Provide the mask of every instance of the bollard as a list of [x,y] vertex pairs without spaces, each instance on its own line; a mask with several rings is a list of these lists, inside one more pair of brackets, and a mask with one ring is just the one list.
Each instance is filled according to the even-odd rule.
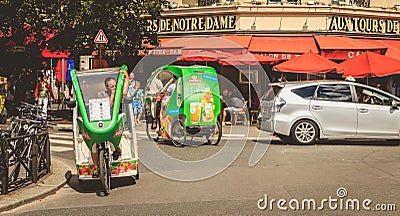
[[0,174],[1,190],[1,194],[3,195],[8,194],[8,159],[9,161],[8,153],[6,149],[2,148],[1,150],[0,161]]

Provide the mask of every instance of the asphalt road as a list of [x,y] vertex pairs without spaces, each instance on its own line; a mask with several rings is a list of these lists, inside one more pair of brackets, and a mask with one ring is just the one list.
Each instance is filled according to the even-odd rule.
[[[206,145],[178,148],[165,141],[154,145],[165,154],[182,161],[201,162],[224,150],[235,155],[237,149],[241,149],[235,161],[217,174],[195,181],[177,181],[170,177],[185,178],[209,171],[212,167],[200,167],[195,170],[187,170],[186,166],[170,167],[160,160],[160,166],[152,169],[157,169],[157,174],[144,166],[140,166],[141,176],[137,182],[130,178],[113,179],[111,195],[101,197],[99,181],[78,183],[76,176],[73,176],[69,184],[59,190],[56,194],[13,210],[5,214],[42,215],[161,215],[167,214],[174,215],[244,215],[262,214],[277,215],[399,215],[400,201],[400,147],[395,142],[379,141],[370,142],[362,141],[355,142],[337,141],[321,142],[316,145],[287,145],[274,138],[269,146],[269,137],[258,137],[258,130],[254,127],[241,127],[230,134],[231,127],[224,127],[224,138],[219,146]],[[146,137],[141,128],[137,132],[140,148],[140,155],[143,161],[160,156],[149,147],[153,145]],[[66,143],[52,149],[53,153],[63,157],[71,166],[71,170],[75,174],[72,144]],[[260,144],[269,149],[256,166],[249,167],[249,159],[258,138]],[[352,210],[357,207],[358,202],[360,210]],[[397,211],[389,210],[396,206]],[[386,211],[377,210],[384,207]]]

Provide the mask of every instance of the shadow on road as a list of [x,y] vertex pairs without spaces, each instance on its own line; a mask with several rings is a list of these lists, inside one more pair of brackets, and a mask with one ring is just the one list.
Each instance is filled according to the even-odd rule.
[[[72,174],[71,171],[67,171],[65,175],[67,182],[68,186],[69,186],[76,191],[80,193],[95,193],[99,196],[103,196],[103,190],[100,179],[86,180],[79,180],[77,175],[76,174]],[[119,177],[117,178],[112,178],[111,181],[111,189],[115,189],[115,188],[133,185],[137,184],[136,183],[135,179],[132,177]]]
[[[317,141],[315,145],[321,145],[319,146],[328,145],[349,146],[355,146],[353,145],[364,146],[399,146],[400,144],[400,140],[373,140],[369,139],[369,140],[365,139],[361,140],[362,139],[348,139],[344,140],[321,140]],[[267,140],[258,140],[258,142],[262,144],[281,145],[292,145],[305,146],[309,146],[311,145],[301,144],[290,144],[282,141],[278,139],[274,139],[270,141],[271,140],[265,139]],[[253,142],[257,142],[257,140],[253,140]]]
[[[191,140],[189,139],[185,141],[185,142],[182,146],[178,146],[178,148],[187,147],[194,147],[199,146],[206,145],[217,146],[215,145],[210,144],[205,141],[199,140]],[[174,146],[173,142],[172,141],[167,139],[165,139],[155,142],[160,145]]]

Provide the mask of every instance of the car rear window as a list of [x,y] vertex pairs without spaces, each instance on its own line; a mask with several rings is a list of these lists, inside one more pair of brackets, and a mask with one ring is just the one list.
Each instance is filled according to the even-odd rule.
[[293,93],[305,99],[311,99],[313,96],[316,89],[317,85],[313,85],[311,86],[303,87],[295,89],[292,90]]
[[262,101],[270,101],[274,99],[274,98],[279,92],[283,87],[282,85],[271,85],[273,86],[268,86],[268,88],[266,92],[264,94],[262,98]]

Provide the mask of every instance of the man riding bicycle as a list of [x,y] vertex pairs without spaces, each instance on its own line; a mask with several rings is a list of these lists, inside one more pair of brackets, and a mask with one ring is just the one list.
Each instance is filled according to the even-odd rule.
[[[112,77],[107,77],[104,82],[104,83],[106,90],[100,92],[96,95],[100,98],[109,98],[109,106],[111,111],[114,104],[115,93],[117,84],[117,81]],[[92,176],[93,178],[97,178],[99,177],[99,173],[98,162],[99,161],[98,156],[96,145],[94,145],[91,151],[91,154],[92,160],[94,164],[94,168]],[[122,97],[126,95],[128,91],[129,83],[129,75],[127,71],[128,70],[121,70],[121,72],[123,72],[125,77],[124,82],[123,88]],[[119,156],[121,156],[121,150],[119,146],[113,153],[112,155],[114,160],[118,160]]]

